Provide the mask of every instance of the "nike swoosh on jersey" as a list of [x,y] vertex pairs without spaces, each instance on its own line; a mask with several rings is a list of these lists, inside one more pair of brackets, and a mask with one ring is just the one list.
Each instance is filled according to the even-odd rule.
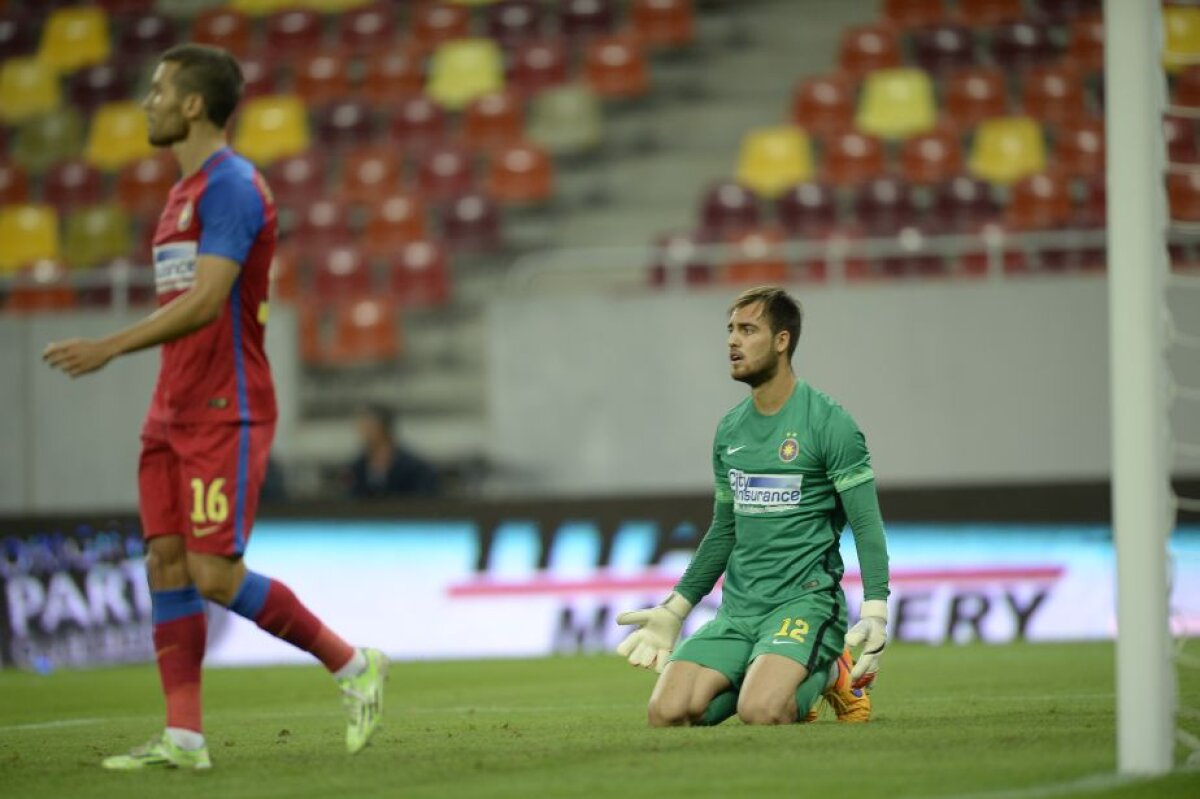
[[204,527],[193,527],[193,536],[196,538],[203,538],[215,532],[220,529],[220,524]]
[[730,455],[745,449],[747,445],[743,445],[736,447],[727,447],[726,455]]

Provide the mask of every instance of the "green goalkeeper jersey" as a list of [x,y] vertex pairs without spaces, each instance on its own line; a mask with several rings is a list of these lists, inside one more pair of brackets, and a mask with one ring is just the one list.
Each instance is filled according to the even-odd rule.
[[716,491],[712,526],[675,590],[694,604],[711,590],[724,571],[723,612],[736,616],[760,615],[809,592],[838,590],[844,569],[838,543],[849,514],[854,524],[866,599],[885,599],[888,594],[886,543],[874,491],[874,477],[864,437],[849,414],[825,394],[799,380],[790,398],[776,415],[763,416],[748,397],[719,422],[713,444],[713,465]]

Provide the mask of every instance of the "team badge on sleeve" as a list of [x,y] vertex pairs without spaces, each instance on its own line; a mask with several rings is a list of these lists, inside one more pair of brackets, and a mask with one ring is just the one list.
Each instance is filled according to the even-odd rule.
[[799,444],[797,439],[793,436],[789,436],[782,443],[779,448],[779,457],[782,462],[789,462],[795,460],[799,453]]

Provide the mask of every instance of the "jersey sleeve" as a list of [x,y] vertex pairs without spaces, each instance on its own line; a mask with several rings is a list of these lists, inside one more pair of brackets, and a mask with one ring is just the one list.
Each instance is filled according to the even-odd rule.
[[266,219],[264,200],[253,182],[234,175],[223,175],[216,178],[205,187],[197,209],[202,228],[197,251],[199,255],[215,255],[243,264]]
[[854,535],[862,578],[864,600],[886,599],[889,595],[889,560],[885,530],[874,484],[868,482],[846,490],[841,496],[846,515]]
[[674,590],[694,605],[710,592],[725,570],[736,539],[732,492],[720,456],[720,427],[713,443],[714,501],[712,521],[710,527],[680,580]]
[[838,406],[832,412],[825,426],[825,469],[828,477],[839,494],[873,480],[874,476],[864,436],[850,415]]

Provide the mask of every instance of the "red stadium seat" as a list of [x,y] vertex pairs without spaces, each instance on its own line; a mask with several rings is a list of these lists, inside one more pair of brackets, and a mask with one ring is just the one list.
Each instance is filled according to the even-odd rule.
[[1000,66],[1009,70],[1026,68],[1039,64],[1045,64],[1059,57],[1059,50],[1052,38],[1047,27],[1027,21],[1013,21],[1000,24],[992,32],[990,51],[993,59]]
[[1197,147],[1197,120],[1193,118],[1167,114],[1163,118],[1163,129],[1167,150],[1167,155],[1169,163],[1195,164],[1200,162],[1200,151]]
[[920,212],[914,201],[911,189],[903,180],[888,176],[872,178],[857,188],[854,197],[854,215],[869,235],[896,234],[903,228],[919,225]]
[[961,129],[967,129],[988,118],[1005,116],[1010,112],[1005,75],[1002,71],[992,68],[974,68],[953,73],[948,78],[945,90],[944,110],[949,120]]
[[1167,173],[1167,185],[1170,208],[1170,219],[1188,222],[1200,222],[1200,170],[1188,170]]
[[324,145],[336,147],[355,146],[369,143],[374,135],[374,124],[371,108],[367,103],[358,100],[346,99],[331,103],[318,110],[315,115],[316,128],[319,139]]
[[56,207],[60,212],[99,203],[104,197],[103,177],[99,170],[81,159],[73,159],[55,164],[43,177],[43,201]]
[[1047,172],[1023,178],[1014,184],[1006,215],[1006,224],[1010,229],[1019,231],[1056,229],[1068,226],[1072,215],[1072,206],[1069,186],[1063,175]]
[[685,46],[692,43],[695,37],[695,26],[693,5],[692,0],[633,0],[630,12],[630,21],[632,29],[639,39],[647,46],[653,48],[675,48]]
[[408,242],[424,239],[427,233],[425,205],[419,196],[408,192],[399,191],[377,199],[371,210],[363,238],[363,250],[368,257],[387,257],[396,252]]
[[335,344],[332,354],[335,362],[346,365],[392,361],[401,353],[401,338],[397,308],[390,300],[373,298],[360,300],[335,307]]
[[1175,104],[1192,109],[1200,109],[1200,63],[1186,67],[1175,76],[1172,98]]
[[1033,67],[1023,76],[1022,105],[1025,113],[1047,124],[1058,125],[1071,122],[1086,115],[1087,111],[1083,81],[1079,72],[1069,64]]
[[759,226],[760,220],[759,199],[751,190],[737,183],[729,181],[723,181],[711,185],[702,198],[700,210],[701,232],[707,239],[717,241],[722,240],[736,233]]
[[883,145],[878,138],[854,131],[848,131],[830,137],[827,143],[823,167],[825,180],[837,186],[852,186],[883,174],[885,170],[885,161]]
[[446,113],[441,106],[425,95],[419,94],[399,99],[396,103],[390,126],[391,136],[397,146],[418,158],[436,146],[446,141],[448,137],[448,125]]
[[445,204],[442,215],[442,238],[450,249],[456,252],[476,252],[481,253],[494,252],[501,246],[502,240],[500,213],[495,203],[486,194],[473,191],[458,195]]
[[510,84],[528,96],[534,95],[545,89],[566,83],[571,75],[565,40],[558,38],[545,38],[525,41],[516,46],[512,55],[509,76]]
[[321,49],[323,34],[323,27],[320,15],[313,10],[296,7],[279,11],[268,16],[265,23],[265,45],[270,57],[279,61],[289,60]]
[[942,24],[916,30],[911,33],[913,56],[918,66],[929,72],[940,74],[972,67],[976,65],[974,36],[968,28],[956,25]]
[[4,303],[5,311],[26,312],[53,311],[72,309],[78,304],[77,294],[71,283],[71,272],[60,262],[50,259],[41,259],[18,271]]
[[154,58],[180,41],[172,21],[161,14],[144,12],[131,19],[124,25],[123,30],[117,41],[121,60]]
[[412,29],[412,41],[417,47],[426,52],[431,52],[447,41],[469,37],[471,23],[469,11],[462,6],[441,2],[417,5],[413,10],[411,23]]
[[584,60],[584,78],[598,96],[608,99],[630,99],[644,96],[649,90],[649,66],[645,55],[638,44],[628,36],[598,36],[591,39],[586,48]]
[[788,267],[782,248],[783,237],[777,229],[764,227],[744,231],[731,236],[727,243],[733,248],[723,270],[724,279],[729,282],[748,284],[776,284],[788,281]]
[[486,186],[490,196],[503,205],[524,205],[542,203],[550,199],[554,191],[554,166],[549,154],[537,145],[527,142],[518,142],[502,147],[492,155]]
[[704,285],[712,282],[713,270],[710,261],[700,250],[708,243],[700,236],[692,232],[676,232],[659,235],[655,241],[654,259],[649,270],[649,283],[654,286],[662,286],[682,284],[693,285]]
[[302,97],[309,106],[317,106],[348,98],[351,93],[348,64],[342,53],[331,51],[311,53],[298,58],[295,63],[293,78],[293,91]]
[[883,0],[882,15],[885,20],[893,25],[903,28],[918,28],[932,25],[945,21],[946,17],[946,11],[942,0]]
[[304,254],[318,253],[346,243],[352,240],[348,208],[342,204],[328,199],[318,199],[301,208],[292,239]]
[[1103,71],[1104,61],[1104,30],[1103,19],[1099,14],[1075,19],[1070,22],[1067,49],[1067,57],[1087,73],[1099,73]]
[[1061,126],[1055,138],[1055,164],[1068,175],[1078,177],[1103,176],[1105,167],[1105,146],[1104,123],[1102,119],[1094,117],[1083,117]]
[[272,300],[279,299],[291,302],[296,300],[301,296],[303,279],[301,267],[301,261],[294,246],[286,243],[276,247],[269,271],[271,284],[270,295]]
[[1024,12],[1021,0],[958,0],[957,6],[960,19],[969,25],[977,27],[987,27],[1023,18]]
[[334,302],[371,293],[373,289],[371,273],[368,263],[362,252],[352,245],[337,245],[324,250],[314,261],[312,289],[313,296],[323,302]]
[[380,198],[399,190],[403,171],[403,152],[393,144],[381,145],[369,145],[351,150],[343,160],[340,195],[346,202],[372,205]]
[[792,110],[792,120],[798,126],[813,134],[825,136],[849,130],[853,125],[856,104],[854,86],[847,75],[834,74],[806,79],[799,84],[793,93]]
[[486,6],[487,28],[487,35],[507,49],[511,49],[523,42],[538,38],[543,27],[545,5],[537,0],[502,0]]
[[265,57],[254,55],[245,55],[238,58],[244,81],[242,96],[243,101],[253,98],[276,94],[279,86],[274,63]]
[[904,141],[901,146],[900,161],[902,174],[909,181],[916,184],[935,184],[946,180],[962,172],[964,161],[961,141],[957,136],[944,130],[935,130],[928,133],[912,137]]
[[394,41],[396,32],[392,8],[386,3],[380,2],[346,11],[336,17],[336,38],[341,49],[348,53],[364,55],[385,52]]
[[440,244],[430,239],[418,238],[403,243],[394,250],[394,255],[388,263],[388,286],[392,297],[404,307],[426,307],[443,305],[449,300],[451,284],[447,254]]
[[846,29],[842,35],[839,53],[839,67],[849,75],[860,79],[873,70],[900,66],[902,61],[899,40],[893,28],[880,25],[865,25]]
[[106,103],[126,100],[130,97],[132,89],[128,75],[117,58],[108,62],[84,68],[72,74],[69,80],[69,95],[73,104],[90,113]]
[[1081,190],[1073,212],[1075,226],[1086,228],[1099,228],[1105,226],[1106,222],[1107,191],[1105,175],[1101,174],[1090,176],[1080,182]]
[[477,152],[490,152],[522,138],[524,109],[521,97],[512,91],[488,93],[471,102],[464,113],[462,127],[462,140],[471,149]]
[[459,145],[447,143],[433,146],[421,159],[418,165],[417,185],[422,195],[436,202],[444,202],[455,196],[471,191],[474,186],[474,171],[470,154]]
[[27,172],[16,164],[0,161],[0,206],[7,205],[24,204],[28,202],[29,196],[29,181]]
[[787,189],[776,201],[776,212],[780,223],[790,235],[801,237],[820,236],[832,231],[838,227],[838,210],[837,199],[833,190],[827,185],[815,182],[805,182]]
[[990,185],[977,179],[962,175],[944,182],[935,188],[931,217],[938,229],[947,232],[972,232],[987,224],[999,222],[1000,210],[993,197]]
[[1093,17],[1100,14],[1102,10],[1102,0],[1034,0],[1033,4],[1037,17],[1051,24],[1059,25],[1068,23],[1081,18]]
[[559,26],[563,35],[576,46],[580,46],[588,39],[599,36],[611,35],[616,31],[617,11],[612,0],[559,0]]
[[421,57],[413,48],[396,48],[394,49],[375,52],[366,61],[362,90],[365,99],[378,106],[391,104],[408,95],[421,94],[425,81]]
[[321,198],[325,194],[327,169],[325,156],[320,149],[313,149],[303,153],[283,158],[272,163],[266,172],[267,181],[278,203],[283,206],[305,205]]
[[193,20],[191,32],[191,41],[221,47],[240,57],[249,51],[253,33],[251,20],[245,15],[233,9],[217,7],[203,10]]

